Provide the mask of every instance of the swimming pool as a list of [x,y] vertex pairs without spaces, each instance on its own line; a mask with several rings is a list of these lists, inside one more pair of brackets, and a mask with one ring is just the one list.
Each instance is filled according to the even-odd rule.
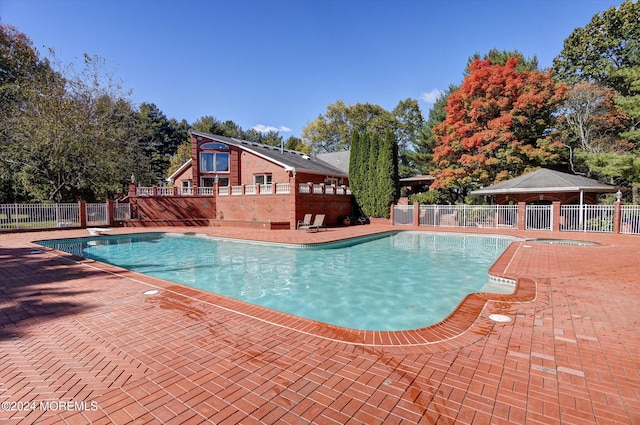
[[410,330],[432,325],[444,319],[467,294],[483,290],[506,293],[515,289],[504,285],[487,285],[489,268],[514,238],[498,236],[433,233],[407,231],[366,237],[326,244],[300,246],[224,239],[193,234],[155,233],[43,241],[38,244],[163,279],[310,319],[345,327],[366,330]]

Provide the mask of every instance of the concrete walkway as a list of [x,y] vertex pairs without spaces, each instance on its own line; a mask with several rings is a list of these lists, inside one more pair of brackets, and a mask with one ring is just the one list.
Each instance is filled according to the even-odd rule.
[[[518,279],[518,289],[513,296],[475,295],[467,298],[452,316],[439,325],[413,332],[357,332],[313,322],[87,260],[81,260],[32,244],[36,240],[88,236],[87,230],[0,234],[0,423],[126,424],[131,423],[183,424],[213,423],[218,424],[347,424],[603,424],[640,424],[640,236],[572,233],[508,233],[519,237],[563,238],[595,241],[598,246],[572,246],[516,241],[492,267],[492,274]],[[367,225],[316,232],[210,228],[114,229],[114,233],[152,231],[195,232],[220,236],[293,243],[315,243],[410,227]],[[488,317],[496,312],[512,319],[509,323],[494,322]],[[160,290],[156,296],[144,295],[150,289]]]

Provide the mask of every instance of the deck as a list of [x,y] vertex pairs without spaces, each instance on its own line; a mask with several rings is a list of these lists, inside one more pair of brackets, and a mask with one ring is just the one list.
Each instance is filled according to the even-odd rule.
[[[64,230],[0,235],[0,418],[2,424],[50,423],[265,424],[362,424],[551,424],[640,423],[640,262],[640,236],[627,235],[479,230],[473,232],[512,234],[524,238],[567,238],[599,242],[598,246],[567,246],[518,241],[493,265],[492,274],[519,279],[519,290],[511,297],[472,296],[442,324],[414,332],[356,332],[313,322],[86,260],[80,261],[33,244],[35,240],[87,236],[87,230]],[[293,243],[317,243],[391,230],[448,231],[457,230],[365,225],[315,232],[221,228],[112,229],[112,234],[162,230],[207,233],[220,236]],[[493,322],[488,315],[497,313],[513,319],[508,323]],[[159,290],[156,295],[144,295],[148,290]]]

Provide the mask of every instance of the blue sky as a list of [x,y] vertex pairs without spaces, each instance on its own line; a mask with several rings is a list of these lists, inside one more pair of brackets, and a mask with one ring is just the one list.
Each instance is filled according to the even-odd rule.
[[42,54],[52,47],[64,63],[76,62],[85,53],[103,58],[136,104],[144,102],[155,103],[168,118],[185,119],[190,123],[207,114],[222,120],[232,120],[246,130],[258,126],[280,130],[281,136],[300,136],[304,126],[325,112],[328,105],[340,100],[347,104],[373,103],[391,111],[401,99],[418,99],[426,120],[435,94],[461,82],[468,58],[475,53],[485,54],[491,49],[518,50],[528,57],[537,56],[541,68],[549,67],[573,29],[587,25],[595,14],[620,4],[622,0],[289,0],[82,0],[0,0],[0,22],[13,25],[30,37]]

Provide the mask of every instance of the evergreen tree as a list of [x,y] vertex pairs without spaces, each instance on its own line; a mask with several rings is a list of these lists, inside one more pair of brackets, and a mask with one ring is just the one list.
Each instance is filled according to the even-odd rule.
[[386,137],[382,138],[377,134],[365,133],[354,133],[352,137],[349,174],[350,187],[358,206],[366,216],[381,217],[389,217],[389,205],[394,201],[398,193],[398,146],[393,132],[387,132]]

